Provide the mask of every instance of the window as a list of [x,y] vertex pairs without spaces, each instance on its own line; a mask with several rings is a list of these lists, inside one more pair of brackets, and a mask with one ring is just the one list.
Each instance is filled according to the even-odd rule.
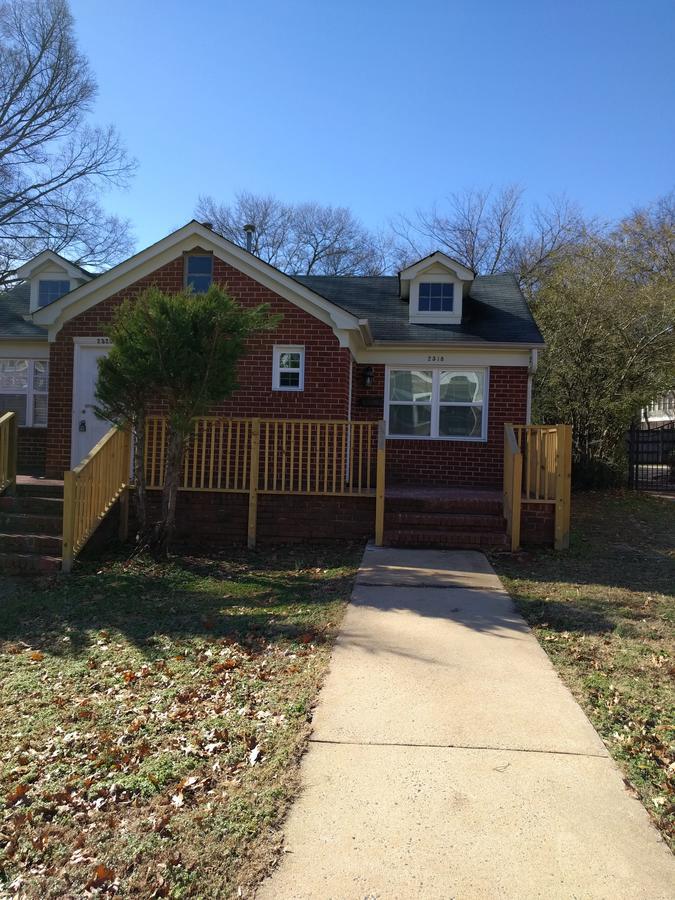
[[186,285],[192,288],[195,293],[204,293],[208,290],[212,283],[213,259],[212,255],[188,255],[186,258]]
[[304,389],[304,347],[298,346],[276,346],[274,350],[273,367],[273,389],[283,391],[300,391]]
[[38,305],[42,307],[58,299],[62,296],[70,291],[70,280],[64,280],[44,279],[39,281],[38,288]]
[[485,440],[487,423],[486,400],[487,371],[483,369],[390,369],[388,375],[387,416],[389,436],[467,440]]
[[0,414],[11,411],[16,413],[19,426],[46,427],[47,421],[48,362],[44,360],[14,359],[0,359]]
[[452,312],[454,304],[454,284],[446,282],[439,283],[427,282],[423,282],[419,283],[418,305],[419,312]]

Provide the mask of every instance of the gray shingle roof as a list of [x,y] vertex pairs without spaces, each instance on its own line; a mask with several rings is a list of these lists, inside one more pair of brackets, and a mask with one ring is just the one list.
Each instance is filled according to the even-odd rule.
[[469,297],[464,299],[462,323],[454,325],[424,324],[412,324],[408,321],[409,307],[407,301],[401,300],[399,281],[397,276],[367,277],[296,276],[296,280],[325,298],[359,317],[368,319],[373,339],[379,342],[444,343],[490,343],[501,342],[533,345],[543,343],[543,338],[535,322],[514,276],[503,274],[488,276],[477,276],[472,283]]
[[30,303],[30,285],[28,281],[20,283],[11,289],[0,292],[0,341],[8,339],[20,339],[47,340],[47,330],[35,324],[31,321],[26,321],[23,317],[29,313]]

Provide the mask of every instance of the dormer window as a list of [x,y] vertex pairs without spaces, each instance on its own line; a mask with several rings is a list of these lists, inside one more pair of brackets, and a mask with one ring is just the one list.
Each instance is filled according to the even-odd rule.
[[38,285],[38,306],[43,307],[56,300],[70,291],[70,280],[40,279]]
[[453,311],[454,297],[454,283],[450,283],[444,282],[440,283],[426,282],[419,282],[418,305],[419,312],[446,312],[450,313]]

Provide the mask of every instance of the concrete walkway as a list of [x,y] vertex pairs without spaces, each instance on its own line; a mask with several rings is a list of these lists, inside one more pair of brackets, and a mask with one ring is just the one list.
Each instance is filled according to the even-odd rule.
[[647,898],[675,898],[675,861],[639,802],[628,793],[600,738],[559,678],[482,554],[469,552],[367,549],[315,714],[312,742],[302,765],[303,791],[285,823],[285,852],[278,870],[258,889],[257,900],[375,900],[494,898]]

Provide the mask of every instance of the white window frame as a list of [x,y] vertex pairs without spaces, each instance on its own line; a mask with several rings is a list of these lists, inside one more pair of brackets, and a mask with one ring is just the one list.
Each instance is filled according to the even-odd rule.
[[[422,273],[411,282],[409,299],[410,307],[409,317],[411,322],[423,323],[454,324],[461,323],[462,317],[462,282],[448,274],[428,273]],[[453,284],[453,308],[452,312],[444,311],[419,310],[419,287],[421,283],[440,284]]]
[[[447,441],[479,443],[487,443],[488,431],[489,399],[489,381],[490,369],[486,366],[456,366],[449,363],[438,366],[421,363],[416,365],[393,365],[385,367],[384,410],[387,437],[396,440]],[[431,421],[431,435],[409,435],[391,434],[389,421],[390,393],[390,374],[396,371],[413,371],[432,372]],[[484,394],[482,404],[470,402],[440,403],[440,375],[441,371],[457,371],[482,372],[484,377]],[[441,406],[478,406],[482,408],[482,432],[480,436],[469,436],[439,435],[438,431]]]
[[[49,373],[49,360],[31,357],[4,357],[0,357],[4,361],[11,361],[15,363],[24,361],[28,363],[28,382],[26,390],[6,389],[0,387],[0,395],[26,395],[26,410],[25,423],[18,427],[33,428],[47,428],[47,423],[42,424],[34,422],[34,399],[36,395],[48,397]],[[35,363],[39,363],[47,365],[47,391],[34,391],[34,379]]]
[[[274,345],[273,352],[273,374],[272,387],[273,391],[294,392],[304,391],[305,350],[304,345]],[[295,353],[300,355],[300,369],[282,369],[280,363],[281,353]],[[294,372],[299,371],[299,382],[298,386],[282,386],[280,382],[280,376],[282,371],[290,371]]]

